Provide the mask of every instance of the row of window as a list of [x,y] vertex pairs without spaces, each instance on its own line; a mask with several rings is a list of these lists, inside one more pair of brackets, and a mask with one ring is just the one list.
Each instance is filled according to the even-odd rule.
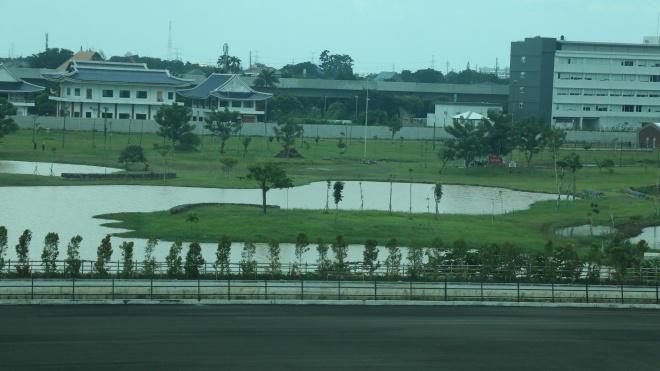
[[617,66],[632,67],[636,66],[641,67],[660,67],[660,60],[646,60],[624,59],[609,59],[599,58],[577,57],[557,57],[556,62],[558,64],[570,64],[579,65],[583,64],[590,65],[613,66]]
[[555,88],[555,94],[559,96],[565,95],[578,96],[601,96],[624,97],[651,97],[656,98],[660,97],[660,91],[633,90],[605,89],[582,89],[560,88]]
[[[103,89],[100,95],[104,98],[114,98],[115,91],[111,89]],[[131,98],[131,90],[119,90],[119,98],[126,99]],[[135,94],[137,99],[148,99],[148,91],[136,91]],[[93,99],[93,89],[88,88],[86,91],[86,99]],[[81,88],[73,88],[73,96],[77,97],[81,96]],[[157,91],[156,94],[157,101],[162,102],[163,100],[163,91]],[[174,100],[174,92],[167,92],[167,100]],[[71,96],[72,88],[66,88],[66,95]]]
[[[222,100],[217,104],[221,108],[254,108],[254,101],[237,101],[239,100],[227,101]],[[215,106],[211,102],[203,101],[198,101],[196,108],[214,108]]]
[[[660,82],[660,75],[645,75],[611,74],[576,73],[558,72],[556,77],[561,80],[582,80],[605,81],[620,81],[633,82],[637,81],[642,82]],[[521,78],[524,78],[524,73],[521,73]]]
[[660,112],[660,106],[631,105],[599,105],[595,104],[591,105],[587,104],[579,105],[581,104],[559,104],[555,106],[557,111],[591,111],[608,112],[647,112]]
[[[135,120],[147,120],[147,114],[141,113],[135,113]],[[115,115],[111,112],[101,112],[101,118],[105,118],[112,119]],[[130,113],[118,113],[118,119],[131,119]],[[85,118],[92,118],[96,114],[92,112],[85,112]],[[80,112],[77,111],[73,112],[73,117],[80,117]]]

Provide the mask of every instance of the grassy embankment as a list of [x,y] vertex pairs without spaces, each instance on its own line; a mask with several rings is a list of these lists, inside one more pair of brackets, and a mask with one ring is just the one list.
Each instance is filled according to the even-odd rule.
[[[381,244],[392,237],[407,245],[414,236],[422,245],[439,235],[446,243],[462,237],[474,245],[490,242],[512,241],[523,249],[540,250],[547,239],[553,239],[558,243],[572,242],[583,248],[596,240],[591,237],[564,238],[554,235],[555,228],[589,223],[590,202],[598,202],[600,213],[593,218],[596,225],[611,225],[612,214],[615,224],[628,223],[632,218],[638,223],[654,223],[654,201],[634,199],[624,195],[627,188],[656,184],[658,177],[657,152],[625,151],[598,149],[585,150],[570,143],[561,154],[577,151],[586,167],[577,172],[577,190],[593,189],[606,192],[606,198],[595,200],[579,200],[574,203],[564,203],[557,211],[554,202],[539,202],[529,210],[497,216],[442,215],[441,221],[435,222],[433,214],[420,213],[409,216],[406,212],[389,215],[385,212],[340,210],[338,225],[334,224],[334,212],[271,209],[264,216],[258,208],[234,206],[206,207],[195,209],[200,221],[191,226],[186,222],[186,213],[172,216],[165,212],[145,214],[119,214],[111,218],[124,220],[119,226],[137,230],[126,235],[130,237],[156,237],[160,239],[214,241],[223,233],[238,241],[250,239],[260,242],[272,237],[283,242],[292,242],[298,233],[305,232],[312,240],[321,237],[328,242],[341,233],[350,243],[362,243],[368,238],[376,238]],[[275,161],[282,165],[297,185],[326,180],[365,180],[388,181],[391,175],[398,182],[417,182],[482,185],[540,192],[556,193],[556,184],[550,155],[547,151],[535,156],[533,172],[523,166],[510,174],[508,169],[475,167],[468,170],[451,165],[439,174],[440,162],[437,158],[430,141],[367,140],[367,157],[379,162],[374,165],[359,164],[364,155],[364,140],[349,141],[346,153],[341,155],[335,139],[321,139],[318,144],[311,138],[306,138],[308,149],[298,140],[295,145],[304,159],[277,159],[273,156],[281,150],[281,144],[258,137],[253,138],[245,155],[237,137],[227,141],[227,155],[237,157],[240,163],[226,175],[222,175],[218,142],[205,136],[202,151],[195,153],[178,153],[163,155],[155,145],[162,146],[163,140],[154,134],[131,134],[130,144],[138,144],[141,138],[152,171],[175,171],[178,178],[169,180],[131,181],[73,181],[52,177],[0,174],[0,183],[5,186],[127,184],[235,188],[253,188],[257,185],[239,178],[247,173],[246,167],[254,162]],[[4,138],[0,144],[0,160],[57,162],[119,167],[117,160],[120,150],[129,143],[129,135],[113,133],[104,145],[102,133],[96,133],[94,149],[91,132],[67,132],[65,148],[61,148],[61,132],[37,132],[36,143],[46,142],[46,151],[32,149],[32,131],[22,130]],[[617,165],[611,174],[594,167],[596,160],[613,159]],[[142,164],[129,165],[129,171],[141,172]],[[571,173],[564,177],[564,190],[570,185]]]

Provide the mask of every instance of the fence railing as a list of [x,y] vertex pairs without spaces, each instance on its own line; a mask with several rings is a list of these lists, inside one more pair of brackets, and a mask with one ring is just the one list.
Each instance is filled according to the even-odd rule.
[[502,284],[478,282],[474,283],[451,282],[446,280],[441,282],[359,281],[334,280],[328,281],[300,280],[207,280],[107,279],[4,279],[0,280],[0,300],[156,300],[160,301],[177,300],[223,300],[227,301],[238,300],[363,300],[435,301],[522,302],[638,304],[660,305],[658,286],[600,285],[536,284],[514,283]]
[[[346,262],[341,266],[335,263],[327,265],[286,263],[275,269],[268,263],[249,265],[250,269],[246,272],[244,263],[230,263],[224,267],[213,262],[207,262],[197,267],[198,275],[204,278],[222,278],[233,277],[245,279],[255,279],[266,278],[275,279],[300,278],[329,280],[333,279],[380,280],[403,280],[436,281],[448,279],[455,282],[511,282],[564,283],[587,282],[594,284],[622,283],[635,284],[648,284],[660,281],[660,267],[652,265],[618,271],[612,267],[604,266],[596,268],[583,266],[577,269],[565,270],[560,268],[550,271],[542,267],[526,265],[511,265],[492,267],[483,265],[455,264],[422,265],[404,264],[397,266],[389,266],[385,264],[375,267],[370,267],[360,262]],[[105,275],[100,275],[97,271],[94,261],[84,260],[80,262],[79,270],[72,276],[65,260],[53,261],[48,271],[44,261],[19,262],[15,260],[6,260],[0,268],[0,276],[10,277],[69,278],[73,277],[96,278],[105,278],[110,277],[130,279],[149,278],[163,279],[168,278],[198,278],[186,275],[181,265],[179,274],[171,275],[166,262],[154,262],[152,270],[146,267],[144,261],[133,261],[128,270],[121,259],[104,263]]]

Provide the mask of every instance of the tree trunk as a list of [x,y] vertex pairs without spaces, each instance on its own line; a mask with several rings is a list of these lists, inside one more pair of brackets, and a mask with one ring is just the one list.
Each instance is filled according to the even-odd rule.
[[262,199],[263,213],[266,214],[266,196],[267,190],[265,189],[265,185],[263,185],[262,188]]

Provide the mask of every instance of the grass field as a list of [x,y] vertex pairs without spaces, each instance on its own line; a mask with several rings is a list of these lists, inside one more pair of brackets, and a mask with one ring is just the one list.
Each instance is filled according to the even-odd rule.
[[[236,241],[248,239],[259,241],[275,238],[282,242],[292,242],[298,233],[303,232],[315,240],[317,236],[329,241],[341,233],[350,243],[363,243],[368,238],[374,238],[384,244],[388,238],[397,238],[401,244],[407,244],[413,238],[424,244],[439,235],[446,243],[462,237],[475,246],[490,242],[510,241],[525,249],[539,250],[549,238],[559,243],[572,242],[581,248],[599,240],[594,237],[565,238],[554,235],[555,228],[589,223],[590,204],[597,201],[600,212],[594,216],[594,225],[628,224],[642,226],[657,222],[654,201],[628,197],[625,192],[632,187],[636,189],[657,185],[660,174],[658,167],[658,151],[622,151],[611,149],[585,149],[579,144],[567,144],[560,155],[578,152],[585,167],[577,172],[577,190],[591,189],[605,192],[606,197],[595,200],[562,201],[558,211],[554,202],[539,202],[529,210],[496,216],[443,215],[440,221],[435,221],[433,214],[417,214],[358,211],[340,211],[337,227],[334,222],[334,212],[272,209],[264,216],[258,208],[235,206],[202,207],[196,210],[200,223],[186,223],[186,214],[170,215],[166,213],[113,215],[112,219],[122,219],[121,227],[137,230],[128,236],[178,240],[216,241],[219,235],[226,234]],[[240,178],[247,174],[247,166],[256,162],[278,162],[297,185],[328,180],[362,180],[387,181],[392,177],[397,181],[481,185],[539,192],[556,193],[557,187],[551,157],[547,150],[534,158],[532,171],[520,160],[520,167],[511,172],[502,167],[460,167],[461,161],[455,161],[439,174],[441,164],[436,155],[442,144],[438,143],[434,151],[430,141],[396,141],[368,139],[367,144],[367,159],[376,160],[376,164],[360,164],[364,156],[364,140],[349,140],[346,153],[341,155],[335,139],[321,139],[317,144],[312,137],[297,141],[295,146],[304,158],[298,159],[278,159],[273,156],[282,149],[281,143],[254,136],[245,154],[239,139],[234,137],[227,142],[227,155],[239,158],[239,164],[224,175],[220,163],[219,142],[205,136],[200,151],[193,153],[161,153],[163,139],[153,134],[134,135],[111,133],[104,145],[102,133],[80,132],[67,132],[65,145],[62,149],[62,132],[36,132],[36,143],[46,143],[46,151],[32,149],[32,130],[21,130],[0,140],[0,160],[56,162],[114,167],[122,167],[117,161],[121,150],[128,144],[143,144],[152,172],[177,172],[177,178],[168,180],[114,181],[96,181],[66,180],[56,177],[0,174],[0,185],[7,186],[126,184],[235,188],[254,188],[257,184]],[[601,171],[594,165],[605,159],[612,159],[616,165],[613,172]],[[130,172],[142,172],[143,164],[129,165]],[[564,191],[568,187],[572,176],[568,173],[564,179]],[[514,153],[514,157],[523,160],[523,154]]]

